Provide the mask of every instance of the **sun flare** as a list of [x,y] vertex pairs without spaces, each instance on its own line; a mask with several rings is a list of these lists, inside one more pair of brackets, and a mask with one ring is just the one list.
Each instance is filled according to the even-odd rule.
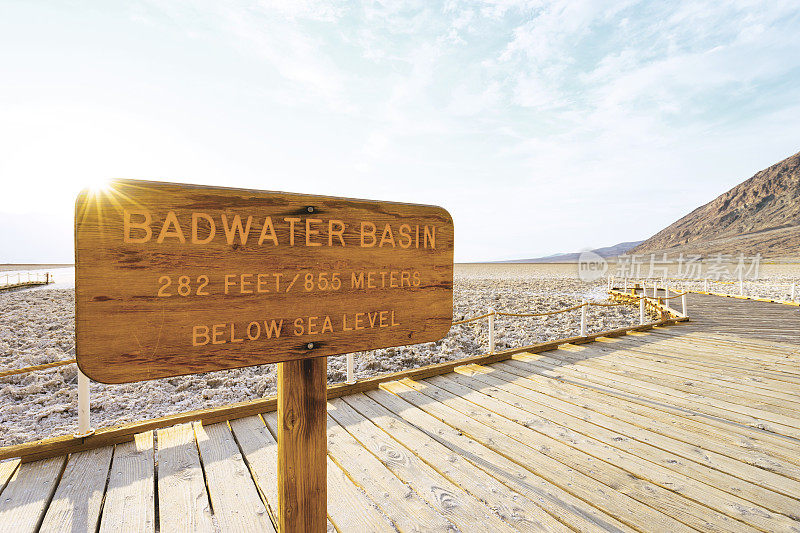
[[111,181],[107,179],[98,179],[88,182],[87,187],[90,192],[96,194],[106,192],[110,190],[111,185]]

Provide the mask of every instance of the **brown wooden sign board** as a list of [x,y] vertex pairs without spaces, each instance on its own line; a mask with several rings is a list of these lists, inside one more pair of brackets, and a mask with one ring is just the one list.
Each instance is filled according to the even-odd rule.
[[89,377],[103,383],[121,383],[433,341],[446,336],[452,321],[453,225],[450,215],[441,207],[296,194],[119,179],[102,191],[83,191],[76,201],[76,355],[80,369]]

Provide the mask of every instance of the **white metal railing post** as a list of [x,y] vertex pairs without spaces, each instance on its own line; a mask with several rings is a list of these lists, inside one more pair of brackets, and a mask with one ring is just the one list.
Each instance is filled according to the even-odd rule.
[[346,357],[346,364],[347,378],[346,383],[351,384],[356,382],[354,371],[354,353],[348,353]]
[[643,294],[643,296],[640,300],[640,325],[644,325],[645,323],[645,297]]
[[688,316],[687,311],[687,306],[686,295],[685,293],[681,296],[682,310],[684,316]]
[[796,282],[792,282],[790,294],[790,301],[795,301],[796,297]]
[[586,299],[582,300],[581,315],[580,332],[580,336],[586,336],[587,332],[587,313],[588,307]]
[[90,417],[89,378],[78,369],[78,433],[75,434],[76,437],[88,436],[95,431],[91,428]]
[[744,295],[743,279],[740,275],[739,282],[739,295],[742,296]]
[[628,288],[628,279],[626,276],[624,279],[624,291],[627,292]]
[[708,279],[707,276],[704,280],[704,292],[708,293],[709,292],[709,288]]
[[495,353],[495,316],[496,316],[494,308],[490,307],[488,311],[489,313],[489,353]]

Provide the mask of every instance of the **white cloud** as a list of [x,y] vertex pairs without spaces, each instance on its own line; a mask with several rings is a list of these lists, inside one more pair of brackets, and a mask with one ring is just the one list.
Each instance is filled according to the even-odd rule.
[[[33,4],[19,4],[0,24],[0,54],[0,66],[8,80],[0,89],[0,143],[9,152],[0,159],[6,197],[0,197],[0,212],[17,213],[32,206],[33,187],[45,191],[47,209],[61,204],[81,182],[111,174],[444,204],[456,217],[458,259],[487,259],[546,253],[645,237],[717,191],[796,150],[800,60],[800,10],[793,2],[614,2],[547,0],[365,2],[259,1],[186,2],[153,0],[128,7],[123,17],[106,4],[84,11],[71,5],[56,16],[58,28],[47,26]],[[624,217],[643,217],[634,224]]]

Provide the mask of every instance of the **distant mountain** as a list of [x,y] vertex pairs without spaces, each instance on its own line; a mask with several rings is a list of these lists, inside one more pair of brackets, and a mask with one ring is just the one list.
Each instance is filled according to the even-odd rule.
[[[498,261],[502,263],[565,263],[578,262],[581,251],[574,253],[563,253],[538,258]],[[645,241],[632,241],[630,242],[624,242],[611,246],[596,249],[591,251],[605,258],[614,257],[629,251]]]
[[800,152],[762,171],[706,204],[698,208],[645,241],[631,253],[680,253],[708,255],[717,253],[754,255],[759,252],[765,257],[800,257]]

